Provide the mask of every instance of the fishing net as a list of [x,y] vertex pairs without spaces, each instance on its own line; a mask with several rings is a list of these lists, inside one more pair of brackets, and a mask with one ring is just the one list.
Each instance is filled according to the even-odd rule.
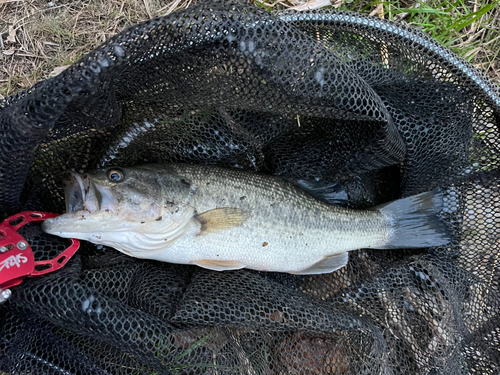
[[[415,250],[360,250],[351,252],[348,266],[330,274],[305,276],[251,271],[213,272],[193,266],[175,265],[131,258],[105,247],[85,243],[64,269],[43,277],[27,279],[0,308],[0,370],[10,374],[490,374],[500,372],[500,225],[499,149],[500,91],[482,73],[420,32],[400,24],[350,13],[326,11],[269,13],[241,2],[200,3],[170,16],[148,21],[117,35],[59,75],[0,102],[0,210],[3,216],[30,209],[53,212],[64,212],[63,173],[69,169],[81,172],[97,167],[171,161],[220,165],[282,176],[322,199],[353,208],[364,208],[439,187],[445,196],[441,215],[454,234],[454,241],[447,246]],[[33,248],[36,260],[51,258],[67,246],[68,241],[44,234],[38,224],[30,224],[21,231]]]

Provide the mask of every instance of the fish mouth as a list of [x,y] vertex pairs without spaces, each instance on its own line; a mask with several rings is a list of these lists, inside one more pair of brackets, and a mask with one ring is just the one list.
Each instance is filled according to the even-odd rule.
[[116,206],[116,202],[109,188],[100,185],[93,182],[91,178],[87,175],[82,176],[72,171],[69,171],[67,180],[66,180],[64,188],[66,208],[66,213],[79,213],[88,215],[93,213],[105,211],[113,211]]

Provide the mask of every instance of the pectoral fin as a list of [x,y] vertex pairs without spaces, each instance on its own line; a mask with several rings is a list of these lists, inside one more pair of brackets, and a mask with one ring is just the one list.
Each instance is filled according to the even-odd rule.
[[200,234],[204,234],[232,228],[240,225],[247,220],[248,216],[245,211],[237,208],[226,207],[222,208],[213,209],[197,215],[196,218],[201,223]]
[[192,261],[191,263],[204,268],[216,271],[220,271],[235,270],[240,269],[246,266],[240,262],[236,261],[214,260],[202,259],[204,260],[200,260]]
[[348,260],[348,253],[347,252],[339,254],[336,254],[329,256],[324,257],[323,259],[309,267],[303,270],[295,272],[289,272],[292,274],[301,275],[318,274],[329,273],[337,270],[343,267],[347,264]]

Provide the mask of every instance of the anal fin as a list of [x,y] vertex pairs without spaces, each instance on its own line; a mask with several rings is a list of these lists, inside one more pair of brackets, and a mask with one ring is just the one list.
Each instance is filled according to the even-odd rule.
[[190,262],[200,267],[216,271],[220,271],[235,270],[240,269],[245,267],[246,265],[242,263],[237,261],[221,260],[214,260],[204,259],[200,260],[197,260]]
[[289,272],[290,274],[303,275],[317,274],[330,273],[335,271],[347,265],[348,259],[348,252],[343,253],[331,255],[325,257],[318,262],[307,268],[303,270],[295,272]]

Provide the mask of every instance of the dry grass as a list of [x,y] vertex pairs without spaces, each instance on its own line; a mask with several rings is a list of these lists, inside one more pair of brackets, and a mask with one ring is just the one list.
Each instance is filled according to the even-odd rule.
[[159,0],[79,0],[53,4],[42,0],[0,0],[0,29],[3,41],[0,56],[0,95],[6,96],[31,86],[38,81],[55,74],[54,69],[71,64],[115,34],[127,27],[145,20],[164,15],[189,5],[190,0],[163,1]]
[[[50,3],[46,0],[0,0],[0,96],[7,96],[31,86],[38,81],[55,74],[66,66],[74,62],[113,35],[127,27],[142,21],[167,14],[190,5],[193,0],[80,0]],[[442,42],[487,72],[495,81],[500,83],[499,73],[500,69],[499,57],[500,45],[500,10],[497,9],[484,15],[468,26],[453,34],[439,33]],[[355,10],[367,13],[373,12],[388,18],[401,17],[400,7],[412,5],[410,0],[403,0],[390,3],[368,3],[364,0],[345,1],[335,1],[335,8]],[[298,3],[298,0],[261,1],[253,0],[254,3],[268,9],[286,8]],[[405,19],[414,24],[423,24],[429,20],[420,14],[406,14]],[[480,7],[477,2],[491,0],[478,0],[465,6],[465,11],[471,12]],[[429,0],[428,4],[435,1],[437,9],[446,7],[434,0]],[[454,7],[450,12],[460,12],[461,7]],[[435,30],[426,32],[434,34]]]

